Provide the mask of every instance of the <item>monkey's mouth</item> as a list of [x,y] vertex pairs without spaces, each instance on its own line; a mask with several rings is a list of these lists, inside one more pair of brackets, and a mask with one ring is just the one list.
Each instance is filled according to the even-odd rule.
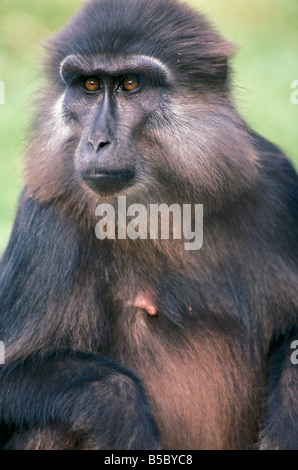
[[90,189],[98,194],[103,195],[111,195],[119,192],[126,187],[131,186],[134,182],[135,173],[131,170],[123,170],[115,171],[96,169],[89,169],[91,170],[84,171],[80,173],[81,177]]

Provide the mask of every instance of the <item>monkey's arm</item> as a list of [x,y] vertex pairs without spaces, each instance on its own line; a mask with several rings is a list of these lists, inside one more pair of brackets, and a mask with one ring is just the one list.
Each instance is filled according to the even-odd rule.
[[[22,449],[25,440],[32,446],[29,442],[40,440],[40,431],[44,430],[48,442],[46,449],[57,439],[62,447],[60,436],[64,433],[67,441],[78,444],[79,448],[106,449],[159,449],[158,434],[144,388],[139,380],[127,369],[100,355],[59,353],[60,349],[66,350],[68,340],[76,351],[85,329],[80,327],[80,315],[85,315],[91,326],[94,308],[100,304],[100,296],[94,296],[92,305],[85,289],[90,288],[90,279],[83,283],[84,276],[80,270],[86,257],[75,227],[69,223],[53,208],[28,198],[24,195],[21,200],[10,242],[1,262],[0,277],[0,338],[5,346],[5,364],[0,366],[0,425],[17,431],[15,445]],[[87,340],[93,333],[95,340],[103,334],[96,326],[86,328]],[[74,297],[78,284],[81,298]],[[18,438],[28,431],[26,438]],[[103,314],[100,309],[96,314]]]
[[298,340],[298,330],[284,337],[274,349],[270,355],[269,362],[268,393],[266,415],[264,427],[261,433],[261,439],[259,446],[259,450],[291,450],[298,449],[298,365],[293,363],[293,349],[291,349],[291,345],[294,340]]
[[[43,439],[42,429],[48,434],[48,448],[53,445],[57,434],[65,432],[65,441],[70,440],[72,447],[92,449],[159,449],[158,433],[145,392],[141,383],[132,373],[118,364],[101,356],[81,353],[70,355],[59,353],[42,359],[37,357],[7,366],[2,366],[0,378],[0,421],[5,422],[7,426],[13,426],[18,433],[15,446],[22,445],[23,439],[18,437],[24,432],[28,430],[26,439],[30,442],[30,429],[33,433],[33,440]],[[8,442],[8,447],[16,447]],[[37,441],[34,445],[40,447]],[[63,448],[60,437],[60,446]]]

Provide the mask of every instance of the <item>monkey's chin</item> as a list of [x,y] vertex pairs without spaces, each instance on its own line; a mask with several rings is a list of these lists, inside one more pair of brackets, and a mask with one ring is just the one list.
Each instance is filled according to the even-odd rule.
[[131,186],[135,183],[135,176],[134,172],[130,170],[116,171],[96,171],[92,170],[83,172],[80,175],[84,182],[92,191],[98,195],[103,197],[108,196],[112,196],[118,194]]

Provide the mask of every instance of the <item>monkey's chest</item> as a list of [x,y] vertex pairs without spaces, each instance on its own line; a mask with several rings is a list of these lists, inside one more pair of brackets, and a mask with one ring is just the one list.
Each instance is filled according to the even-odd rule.
[[144,381],[162,437],[163,448],[172,449],[212,449],[245,448],[252,444],[256,436],[257,415],[251,414],[252,409],[259,409],[254,405],[258,399],[254,392],[255,377],[253,372],[247,373],[246,364],[239,359],[239,341],[232,335],[223,335],[220,329],[200,328],[193,323],[192,329],[163,317],[162,312],[156,311],[149,301],[140,298],[146,308],[135,308],[126,318],[122,316],[112,338],[113,346],[108,354],[134,370]]

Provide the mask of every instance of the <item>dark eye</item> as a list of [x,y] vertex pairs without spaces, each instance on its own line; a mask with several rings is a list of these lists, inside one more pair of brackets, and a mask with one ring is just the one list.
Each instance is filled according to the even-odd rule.
[[138,80],[136,78],[132,77],[127,77],[123,79],[120,86],[121,86],[122,90],[127,91],[132,91],[138,88],[139,84]]
[[91,92],[95,92],[99,90],[101,87],[101,85],[98,79],[91,77],[86,79],[85,79],[84,83],[84,87],[87,91]]

